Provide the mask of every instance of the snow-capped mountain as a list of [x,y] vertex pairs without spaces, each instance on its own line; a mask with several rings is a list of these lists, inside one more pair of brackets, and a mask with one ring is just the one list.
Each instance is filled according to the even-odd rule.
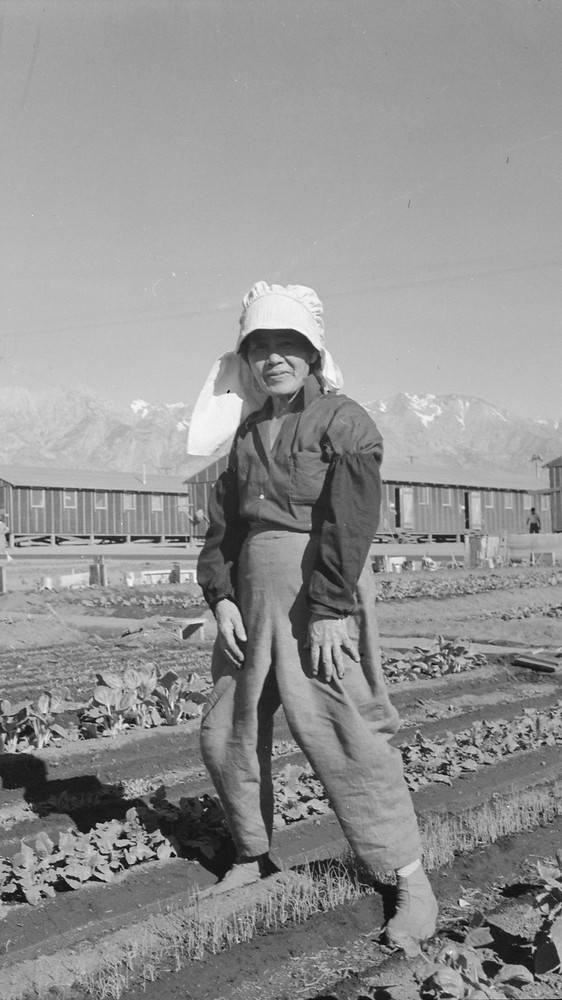
[[129,406],[118,406],[96,396],[87,389],[79,388],[72,393],[53,391],[35,397],[23,390],[4,392],[0,395],[0,463],[15,465],[31,465],[70,468],[113,469],[123,471],[144,470],[151,473],[182,474],[186,468],[186,437],[191,408],[188,404],[153,405],[137,399]]
[[437,465],[454,469],[498,469],[525,474],[534,474],[534,456],[540,455],[545,462],[562,454],[562,420],[536,420],[517,416],[478,398],[454,395],[439,396],[428,394],[423,396],[401,393],[387,399],[367,403],[366,408],[379,427],[384,438],[386,456],[396,461],[409,460],[415,463]]
[[[78,388],[72,393],[55,390],[36,396],[15,387],[0,393],[0,464],[139,471],[144,467],[147,472],[180,475],[187,471],[186,438],[192,406],[185,403],[153,404],[137,398],[128,406],[119,406],[98,397],[86,388]],[[391,398],[364,403],[384,437],[386,462],[408,462],[451,470],[488,469],[530,475],[534,473],[533,457],[539,455],[544,463],[562,454],[562,420],[535,420],[517,416],[480,399],[468,396],[399,393]]]
[[185,415],[190,413],[192,408],[187,404],[182,403],[166,404],[160,406],[147,403],[142,398],[134,401],[129,405],[134,414],[142,419],[149,417],[153,417],[158,411],[162,414],[177,416],[177,430],[186,430],[189,426],[189,418]]

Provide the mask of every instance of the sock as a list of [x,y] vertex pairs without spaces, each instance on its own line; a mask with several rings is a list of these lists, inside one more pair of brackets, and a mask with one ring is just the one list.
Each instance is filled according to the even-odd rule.
[[396,874],[398,878],[406,878],[415,872],[421,865],[421,861],[419,858],[404,867],[396,869]]

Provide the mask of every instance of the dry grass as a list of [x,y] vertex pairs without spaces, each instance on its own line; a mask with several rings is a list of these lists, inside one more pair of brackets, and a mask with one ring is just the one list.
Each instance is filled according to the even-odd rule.
[[478,847],[494,843],[503,836],[512,835],[533,829],[539,825],[553,820],[562,813],[562,780],[533,789],[515,790],[495,796],[481,807],[454,815],[447,814],[430,816],[423,822],[422,835],[424,847],[424,864],[429,871],[452,863],[456,855],[472,851]]
[[258,933],[273,932],[289,923],[303,923],[313,914],[334,909],[374,891],[372,883],[363,880],[351,859],[334,859],[319,875],[308,864],[301,873],[286,873],[278,887],[240,910],[220,916],[220,896],[215,910],[206,899],[204,906],[196,897],[189,909],[167,916],[165,932],[161,929],[145,928],[142,936],[128,943],[128,954],[101,971],[78,978],[76,982],[97,1000],[118,1000],[134,983],[152,981],[163,965],[170,971],[178,971],[190,961],[203,959],[206,954],[215,954],[250,940]]

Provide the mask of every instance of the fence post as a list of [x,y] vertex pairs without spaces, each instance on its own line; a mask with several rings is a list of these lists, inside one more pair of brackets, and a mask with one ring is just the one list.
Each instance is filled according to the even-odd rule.
[[90,565],[89,570],[90,576],[89,580],[90,586],[99,585],[103,587],[107,586],[107,568],[104,562],[103,556],[94,556],[94,563]]

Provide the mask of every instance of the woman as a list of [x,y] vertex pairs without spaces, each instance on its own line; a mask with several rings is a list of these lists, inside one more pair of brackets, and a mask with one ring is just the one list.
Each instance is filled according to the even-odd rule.
[[219,885],[219,891],[248,883],[271,871],[269,856],[273,825],[271,766],[273,716],[281,704],[293,736],[323,784],[345,834],[360,861],[371,870],[397,870],[397,909],[385,928],[388,941],[399,946],[407,939],[423,940],[434,933],[438,907],[421,864],[418,826],[403,775],[401,753],[388,742],[398,727],[398,715],[389,700],[383,677],[376,620],[374,580],[368,555],[379,517],[382,438],[364,409],[338,391],[343,380],[324,344],[322,305],[312,289],[259,283],[245,297],[236,352],[224,356],[213,372],[193,416],[188,451],[204,450],[236,429],[227,471],[219,478],[209,505],[210,524],[198,565],[198,579],[218,624],[212,667],[214,686],[202,721],[201,742],[203,757],[223,805],[237,851],[237,862]]

